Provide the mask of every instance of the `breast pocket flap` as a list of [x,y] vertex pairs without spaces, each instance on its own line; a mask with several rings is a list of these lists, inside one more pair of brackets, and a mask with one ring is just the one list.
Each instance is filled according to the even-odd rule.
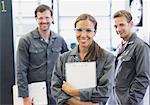
[[129,56],[122,58],[122,61],[130,61],[131,57]]
[[32,53],[40,53],[44,51],[44,49],[40,49],[36,48],[38,49],[29,49],[29,52]]
[[62,48],[52,48],[52,51],[55,52],[61,52]]

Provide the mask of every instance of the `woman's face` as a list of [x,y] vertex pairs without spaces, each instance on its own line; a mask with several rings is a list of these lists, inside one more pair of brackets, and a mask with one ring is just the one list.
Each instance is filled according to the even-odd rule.
[[95,37],[96,31],[94,28],[94,25],[91,21],[87,20],[82,20],[78,22],[77,21],[75,30],[76,34],[76,38],[79,44],[79,47],[82,48],[88,48],[92,43],[94,35]]

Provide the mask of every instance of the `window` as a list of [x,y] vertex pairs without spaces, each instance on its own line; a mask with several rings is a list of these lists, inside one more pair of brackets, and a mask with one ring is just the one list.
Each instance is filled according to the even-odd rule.
[[95,35],[95,40],[100,46],[104,48],[109,49],[111,48],[110,39],[111,31],[110,21],[111,23],[110,16],[110,0],[59,0],[58,3],[59,12],[58,16],[59,21],[58,25],[59,27],[59,31],[58,29],[59,34],[63,36],[67,43],[69,48],[70,48],[71,43],[77,43],[76,41],[74,29],[74,24],[76,17],[83,13],[87,13],[90,14],[95,17],[98,23],[97,32],[96,37]]

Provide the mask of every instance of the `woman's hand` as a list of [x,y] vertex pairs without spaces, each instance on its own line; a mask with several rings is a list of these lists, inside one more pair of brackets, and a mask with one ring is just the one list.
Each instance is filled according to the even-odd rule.
[[67,82],[63,81],[62,90],[69,95],[74,96],[80,96],[80,91],[72,86],[72,85]]
[[[74,88],[72,85],[67,82],[63,81],[62,90],[69,95],[74,96],[80,96],[80,92],[79,89]],[[70,105],[95,105],[91,102],[89,101],[85,102],[87,101],[82,101],[79,99],[75,97],[70,98],[69,101],[68,99],[66,103]]]
[[90,102],[86,101],[88,102],[84,101],[80,101],[80,99],[73,97],[71,98],[68,100],[67,99],[67,104],[70,105],[96,105],[94,103]]

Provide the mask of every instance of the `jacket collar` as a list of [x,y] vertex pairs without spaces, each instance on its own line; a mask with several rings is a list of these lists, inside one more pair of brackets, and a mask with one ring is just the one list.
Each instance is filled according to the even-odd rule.
[[72,50],[70,54],[72,56],[79,56],[79,50],[78,46],[73,49]]
[[134,44],[135,38],[137,37],[136,33],[132,33],[132,34],[128,41],[124,46],[123,48],[122,46],[122,48],[118,50],[117,54],[118,53],[117,57],[118,56],[120,56],[125,50],[128,46]]
[[133,44],[135,40],[137,37],[136,33],[133,33],[129,39],[128,42],[128,44]]
[[[41,38],[41,36],[38,30],[38,28],[34,29],[31,33],[33,36],[33,38]],[[57,36],[55,35],[57,34],[52,31],[50,31],[51,36],[49,36],[53,39],[54,37],[54,40]]]

